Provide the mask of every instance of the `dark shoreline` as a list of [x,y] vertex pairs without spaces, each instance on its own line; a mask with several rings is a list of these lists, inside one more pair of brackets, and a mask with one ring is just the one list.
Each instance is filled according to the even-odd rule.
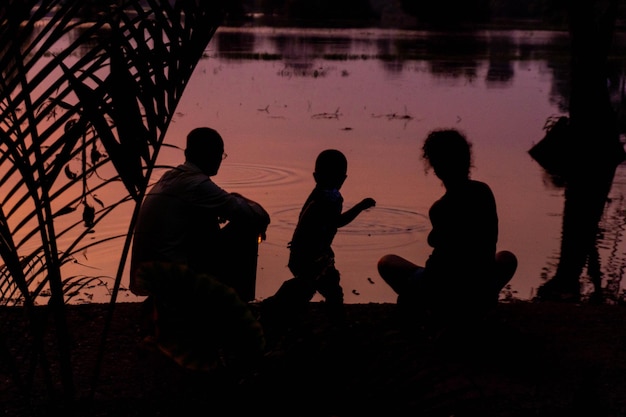
[[[472,331],[443,343],[424,340],[402,325],[394,304],[351,304],[347,306],[351,328],[340,333],[328,325],[318,303],[312,303],[310,314],[301,325],[290,332],[253,372],[235,377],[228,373],[199,374],[183,370],[159,353],[141,347],[140,303],[116,303],[107,339],[104,359],[92,401],[89,401],[97,354],[109,304],[69,305],[67,315],[74,348],[73,358],[78,405],[75,415],[116,416],[205,415],[237,415],[250,412],[286,416],[366,416],[370,415],[471,416],[558,416],[563,415],[626,416],[626,307],[519,302],[499,305],[494,314]],[[29,407],[20,396],[2,366],[1,402],[8,416],[48,415],[52,409],[43,392],[36,393]],[[7,338],[7,346],[12,347],[12,338]]]

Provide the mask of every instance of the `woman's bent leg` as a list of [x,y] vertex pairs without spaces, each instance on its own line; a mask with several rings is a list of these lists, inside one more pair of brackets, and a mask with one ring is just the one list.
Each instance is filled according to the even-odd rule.
[[379,274],[388,285],[399,295],[405,292],[409,282],[410,277],[421,267],[397,255],[389,254],[382,257],[378,262],[377,266]]

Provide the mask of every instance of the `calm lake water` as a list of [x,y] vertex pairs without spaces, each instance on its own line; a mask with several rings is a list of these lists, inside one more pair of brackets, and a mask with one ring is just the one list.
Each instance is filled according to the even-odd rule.
[[[315,156],[326,147],[342,150],[349,160],[348,177],[342,190],[346,209],[365,197],[373,197],[378,203],[338,233],[334,245],[347,303],[395,302],[396,296],[377,274],[376,261],[390,251],[423,264],[431,250],[425,241],[429,231],[428,208],[445,191],[433,173],[426,175],[420,156],[421,142],[431,129],[449,127],[461,129],[474,144],[473,178],[487,182],[496,196],[500,221],[499,249],[509,249],[519,256],[519,268],[511,283],[510,293],[520,299],[529,299],[545,278],[552,276],[558,263],[564,191],[552,185],[542,169],[527,152],[542,136],[547,117],[567,113],[568,33],[527,31],[480,32],[458,36],[421,32],[370,29],[349,30],[255,29],[221,28],[213,39],[186,89],[166,142],[183,147],[186,133],[197,126],[212,126],[224,136],[228,156],[214,180],[227,190],[239,192],[263,204],[273,217],[265,241],[259,246],[257,298],[270,296],[291,275],[287,268],[288,246],[301,206],[314,185],[312,173]],[[616,291],[623,292],[626,169],[619,166],[602,227],[604,232],[598,243],[603,271]],[[115,277],[122,240],[94,249],[72,269],[77,273]],[[125,233],[130,215],[121,213],[99,227],[100,231]],[[74,301],[108,301],[106,288],[114,282],[103,279],[106,284]],[[160,163],[174,165],[183,160],[182,151],[167,149],[160,155]],[[616,63],[616,81],[612,88],[620,90],[622,61]],[[137,301],[130,292],[122,290],[117,301]]]

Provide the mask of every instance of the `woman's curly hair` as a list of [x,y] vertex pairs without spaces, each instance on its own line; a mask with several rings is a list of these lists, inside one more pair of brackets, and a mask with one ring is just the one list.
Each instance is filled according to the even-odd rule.
[[461,132],[455,129],[438,129],[430,132],[424,142],[422,149],[422,156],[427,165],[426,170],[439,166],[447,165],[456,167],[459,171],[462,170],[469,175],[470,168],[473,166],[472,155],[472,145]]

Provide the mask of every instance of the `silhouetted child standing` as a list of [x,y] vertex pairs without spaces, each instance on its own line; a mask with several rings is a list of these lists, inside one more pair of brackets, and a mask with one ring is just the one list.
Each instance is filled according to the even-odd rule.
[[334,252],[331,246],[338,229],[350,223],[363,211],[375,205],[375,199],[365,198],[353,207],[343,212],[343,197],[339,191],[347,176],[347,159],[343,153],[334,149],[328,149],[321,152],[316,159],[314,177],[316,185],[304,204],[299,215],[299,219],[289,246],[290,252],[288,267],[295,277],[284,282],[275,295],[262,302],[263,310],[273,318],[284,319],[291,318],[304,310],[317,291],[325,298],[325,305],[332,320],[341,324],[345,317],[343,290],[340,284],[340,274],[334,263]]

